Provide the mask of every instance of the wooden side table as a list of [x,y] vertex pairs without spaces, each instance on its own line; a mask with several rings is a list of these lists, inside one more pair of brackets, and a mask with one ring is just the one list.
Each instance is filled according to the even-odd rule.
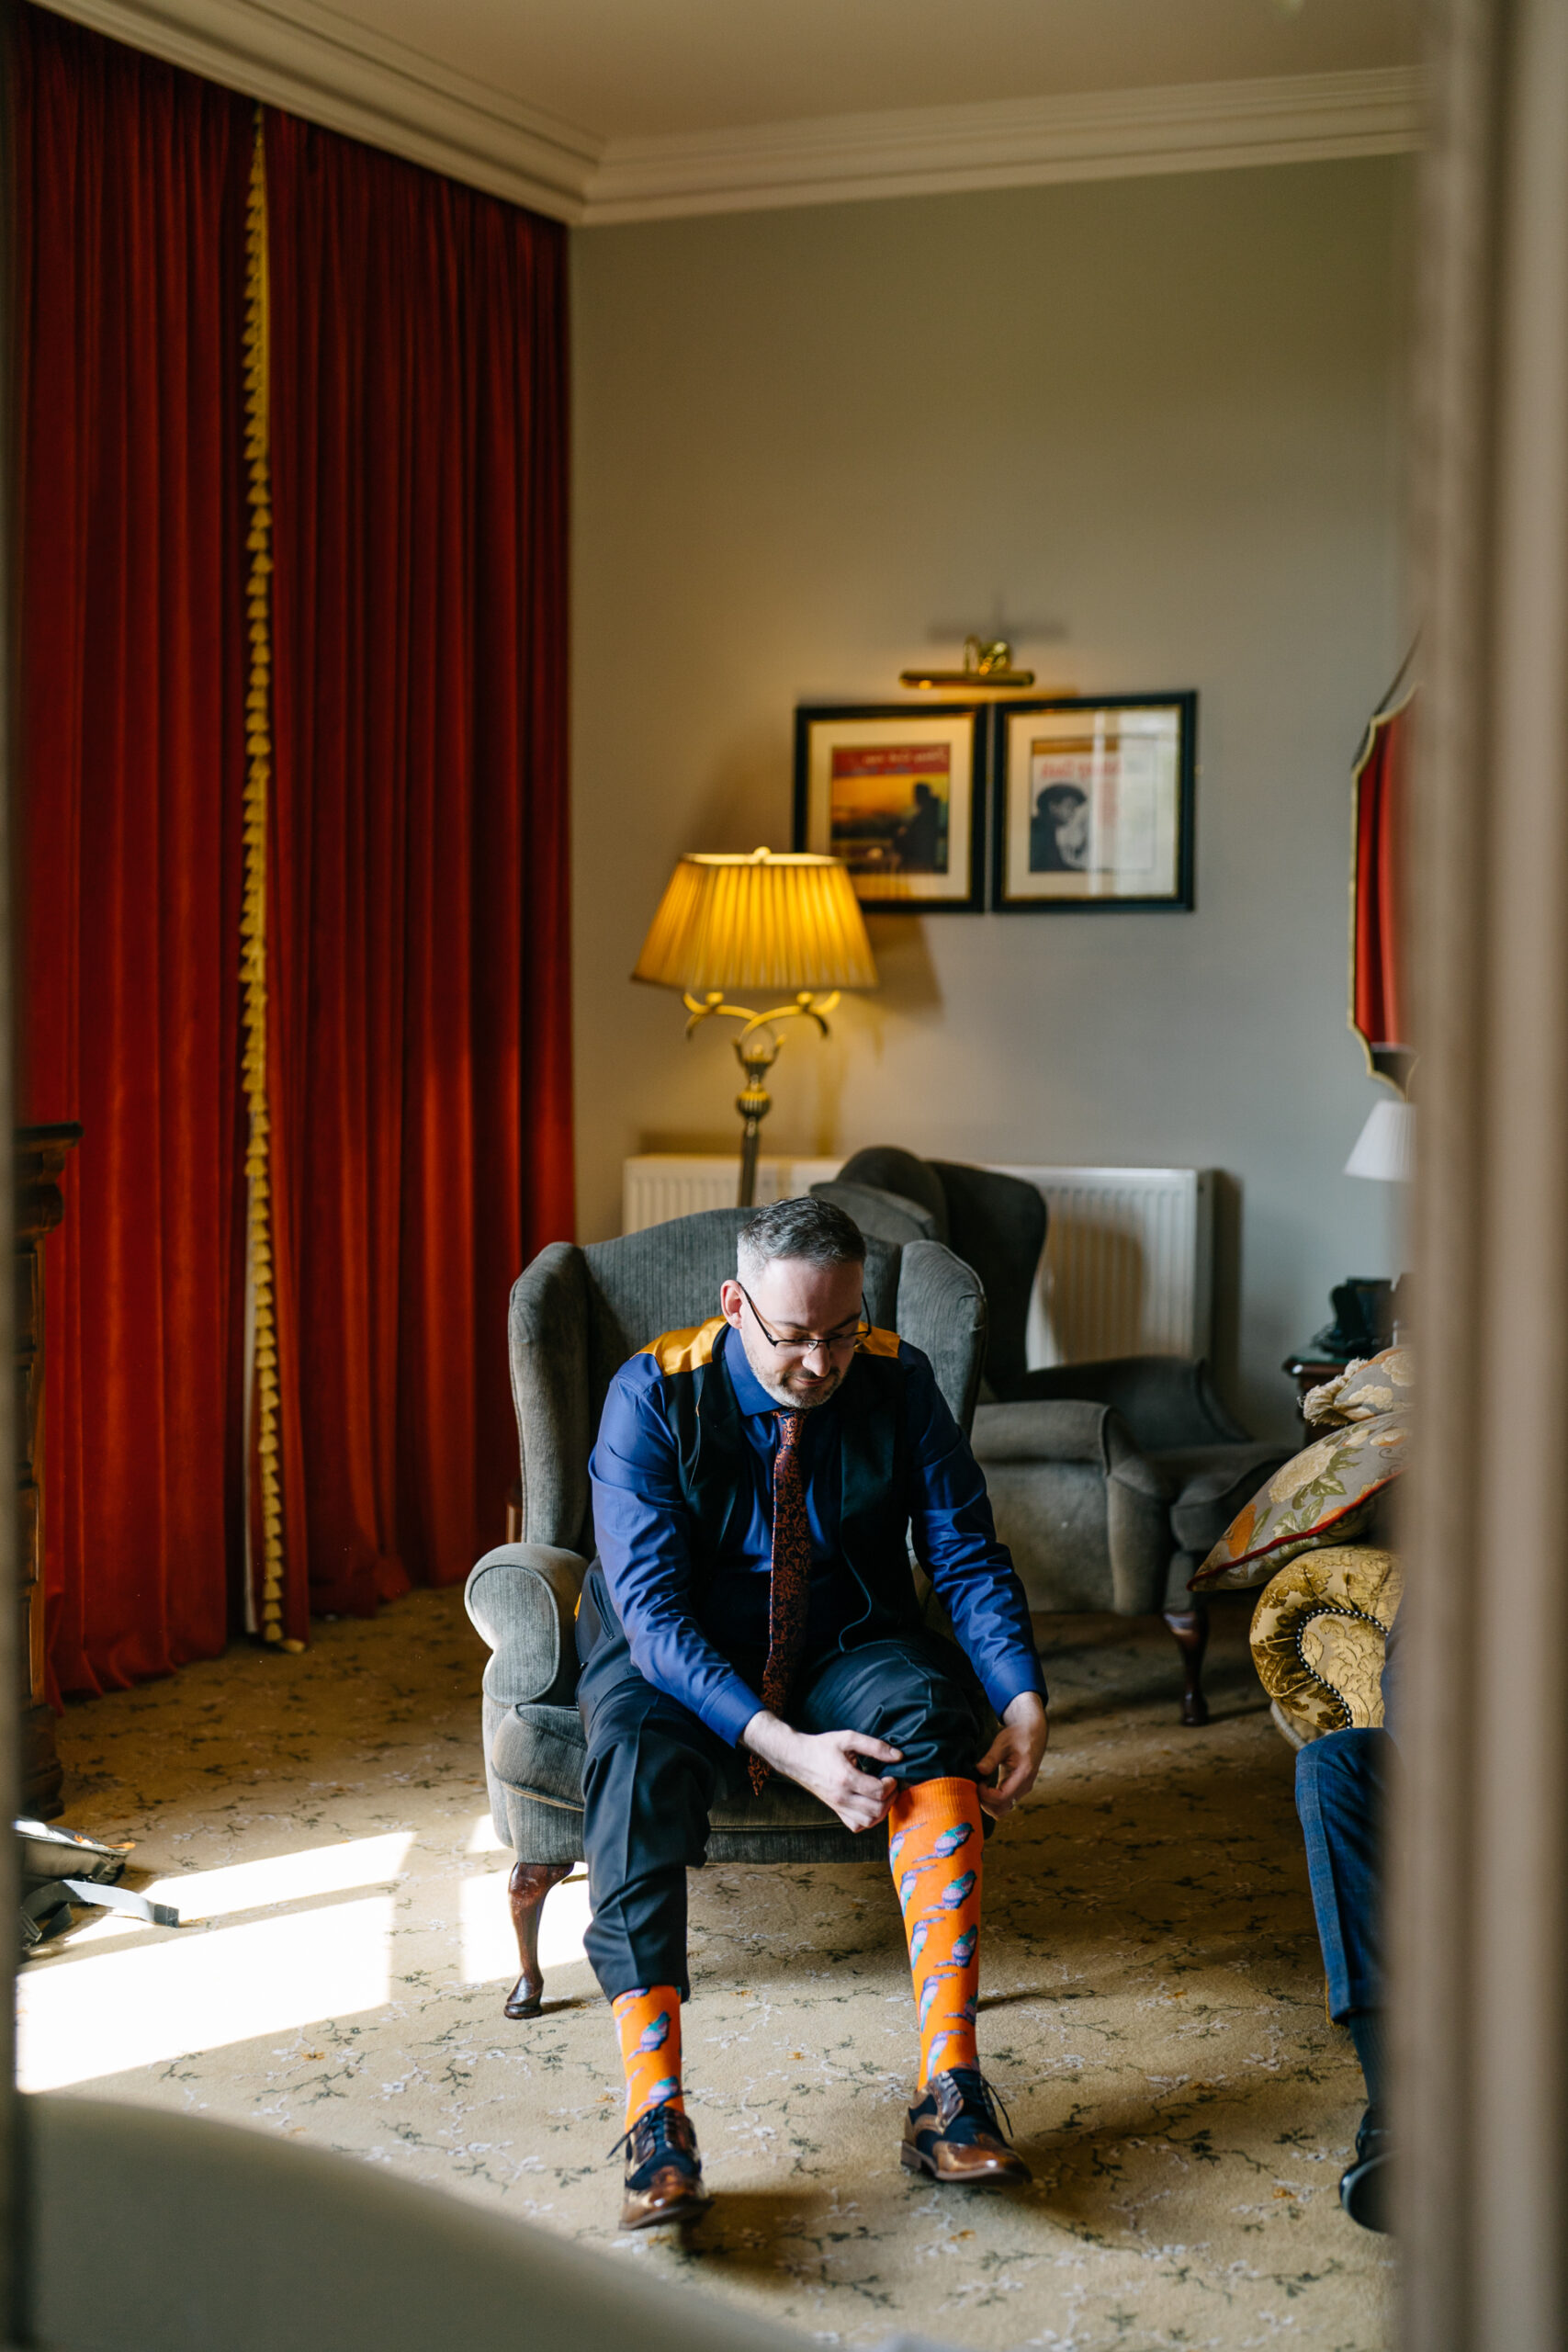
[[16,1130],[15,1340],[17,1385],[17,1593],[20,1611],[21,1811],[30,1817],[50,1819],[62,1810],[62,1773],[55,1750],[54,1716],[45,1699],[45,1623],[43,1574],[43,1502],[40,1452],[44,1369],[43,1240],[63,1217],[64,1204],[60,1181],[66,1159],[84,1131],[76,1122]]
[[1349,1360],[1331,1359],[1307,1353],[1296,1353],[1286,1358],[1280,1369],[1297,1384],[1297,1416],[1304,1421],[1303,1402],[1311,1390],[1345,1371]]

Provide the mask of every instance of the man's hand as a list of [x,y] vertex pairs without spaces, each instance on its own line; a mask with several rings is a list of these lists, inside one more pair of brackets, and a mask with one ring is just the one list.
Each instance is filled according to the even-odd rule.
[[896,1792],[896,1781],[860,1771],[853,1759],[857,1757],[889,1764],[902,1761],[901,1752],[869,1736],[840,1729],[814,1736],[798,1732],[764,1709],[749,1721],[742,1735],[742,1744],[828,1804],[849,1829],[857,1833],[873,1827],[886,1818]]
[[1039,1694],[1026,1690],[1013,1699],[1004,1712],[998,1736],[977,1764],[980,1805],[994,1817],[1006,1814],[1033,1786],[1048,1743],[1048,1716]]

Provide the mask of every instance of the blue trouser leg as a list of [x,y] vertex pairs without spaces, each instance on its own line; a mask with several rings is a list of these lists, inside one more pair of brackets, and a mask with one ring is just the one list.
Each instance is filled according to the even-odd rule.
[[1382,1730],[1351,1729],[1328,1734],[1298,1751],[1296,1770],[1296,1803],[1304,1838],[1313,1901],[1327,1982],[1329,2015],[1341,2022],[1353,2013],[1382,2009],[1385,1999],[1382,1927],[1382,1831],[1393,1742]]
[[652,1984],[672,1984],[688,1998],[686,1871],[705,1859],[711,1805],[722,1792],[733,1792],[744,1761],[683,1705],[653,1688],[628,1664],[619,1679],[597,1690],[589,1709],[584,1780],[584,1846],[589,1872],[592,1917],[584,1948],[606,1998]]

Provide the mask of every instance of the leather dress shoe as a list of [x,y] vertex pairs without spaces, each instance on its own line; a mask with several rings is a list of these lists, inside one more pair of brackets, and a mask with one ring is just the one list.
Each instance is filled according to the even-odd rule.
[[684,2110],[665,2102],[645,2109],[618,2144],[628,2148],[620,2224],[623,2231],[694,2221],[707,2211],[713,2200],[704,2185],[694,2130]]
[[1032,2177],[1029,2168],[1007,2143],[996,2113],[992,2092],[978,2069],[959,2068],[932,2075],[923,2098],[908,2111],[900,2154],[901,2164],[909,2170],[924,2172],[938,2182],[977,2185],[992,2182],[1028,2183]]
[[1343,2210],[1359,2227],[1384,2234],[1393,2230],[1392,2181],[1393,2152],[1390,2132],[1375,2120],[1377,2110],[1369,2109],[1356,2139],[1356,2160],[1340,2177],[1339,2191]]

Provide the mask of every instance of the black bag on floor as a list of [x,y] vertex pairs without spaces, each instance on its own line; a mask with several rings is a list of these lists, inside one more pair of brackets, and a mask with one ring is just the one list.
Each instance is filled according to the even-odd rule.
[[19,1817],[14,1824],[19,1843],[18,1866],[22,1898],[19,1921],[23,1953],[70,1928],[73,1905],[117,1909],[152,1925],[178,1927],[178,1910],[118,1886],[131,1847],[112,1847],[72,1829]]

